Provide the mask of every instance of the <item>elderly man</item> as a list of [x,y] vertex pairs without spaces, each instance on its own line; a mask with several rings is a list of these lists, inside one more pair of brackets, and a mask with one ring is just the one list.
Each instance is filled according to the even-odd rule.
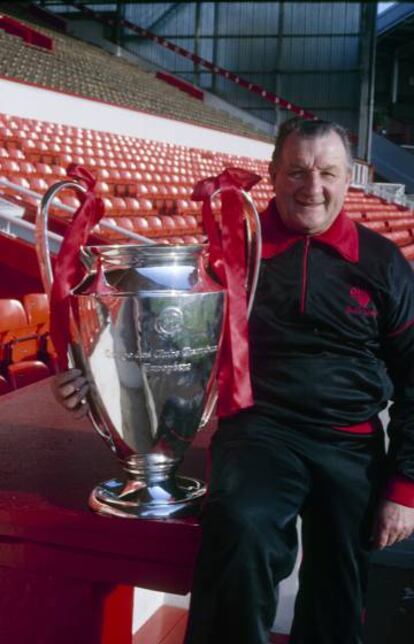
[[[362,642],[362,612],[367,560],[371,536],[380,548],[410,536],[414,525],[414,449],[414,281],[411,269],[394,244],[348,219],[342,208],[351,177],[352,159],[344,130],[335,124],[294,119],[280,127],[270,171],[276,197],[263,215],[264,251],[258,290],[250,322],[251,369],[256,406],[221,422],[213,440],[209,495],[202,514],[203,539],[195,576],[186,644],[265,644],[275,615],[277,583],[291,573],[297,553],[296,519],[301,514],[303,530],[303,559],[290,644],[356,644]],[[389,457],[384,457],[383,436],[377,414],[392,397]]]
[[[345,131],[334,123],[293,119],[280,127],[270,171],[276,196],[262,216],[264,244],[260,278],[250,324],[251,369],[255,406],[221,421],[212,442],[209,493],[201,515],[203,537],[194,580],[186,644],[266,644],[275,615],[278,582],[290,574],[297,554],[296,520],[302,516],[303,559],[290,644],[359,644],[363,641],[361,612],[363,607],[368,553],[372,543],[381,548],[408,537],[414,529],[414,281],[411,269],[394,244],[350,220],[342,209],[351,176],[352,159]],[[74,393],[73,376],[65,373],[58,382],[67,406],[76,409],[84,392]],[[377,415],[392,398],[389,455],[384,454],[383,433]],[[79,375],[75,387],[82,388],[85,382]]]

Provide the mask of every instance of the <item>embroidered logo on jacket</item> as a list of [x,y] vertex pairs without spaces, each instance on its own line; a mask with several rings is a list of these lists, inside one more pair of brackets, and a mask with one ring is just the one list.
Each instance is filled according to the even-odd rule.
[[349,294],[355,303],[346,307],[346,312],[352,314],[357,315],[361,315],[367,317],[375,317],[378,315],[378,311],[376,309],[369,306],[372,302],[372,297],[370,293],[364,290],[357,287],[351,287],[349,293]]

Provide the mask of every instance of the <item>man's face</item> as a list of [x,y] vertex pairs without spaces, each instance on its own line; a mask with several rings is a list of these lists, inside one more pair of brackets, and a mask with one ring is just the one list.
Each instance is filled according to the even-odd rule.
[[275,193],[276,203],[281,217],[286,227],[301,233],[311,235],[320,234],[329,228],[341,210],[351,177],[351,172],[348,166],[346,151],[339,135],[335,132],[315,138],[304,138],[293,132],[285,140],[279,160],[270,164],[270,174]]

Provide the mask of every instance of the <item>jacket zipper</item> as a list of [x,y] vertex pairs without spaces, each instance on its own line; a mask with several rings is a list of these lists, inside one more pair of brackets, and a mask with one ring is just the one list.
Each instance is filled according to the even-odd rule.
[[308,258],[310,242],[310,238],[311,237],[307,236],[305,242],[302,270],[302,285],[301,292],[300,309],[300,313],[304,314],[305,310],[306,296],[307,291],[308,273]]

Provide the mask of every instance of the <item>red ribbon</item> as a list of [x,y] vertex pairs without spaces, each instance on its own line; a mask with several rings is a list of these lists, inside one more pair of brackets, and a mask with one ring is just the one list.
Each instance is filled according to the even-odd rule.
[[[247,269],[246,262],[246,249],[245,228],[243,219],[243,198],[241,190],[249,191],[262,177],[239,168],[229,168],[216,177],[209,177],[197,183],[191,199],[203,202],[202,212],[205,229],[209,240],[209,262],[220,284],[227,289],[227,305],[224,324],[224,333],[218,363],[218,406],[217,413],[219,417],[229,416],[254,404],[250,377],[247,312],[247,301],[245,285]],[[222,207],[221,213],[222,221],[220,230],[215,220],[211,204],[211,196],[220,188]]]
[[90,172],[84,168],[75,164],[70,164],[67,169],[68,177],[82,181],[86,184],[87,192],[79,195],[81,205],[76,212],[73,220],[66,230],[63,241],[56,260],[54,270],[55,275],[51,293],[50,312],[50,334],[58,356],[59,368],[65,371],[68,367],[68,347],[70,339],[70,315],[69,304],[71,289],[77,285],[85,274],[85,270],[80,260],[79,253],[80,246],[85,245],[90,232],[104,214],[104,205],[101,199],[95,196],[94,191],[96,180]]

